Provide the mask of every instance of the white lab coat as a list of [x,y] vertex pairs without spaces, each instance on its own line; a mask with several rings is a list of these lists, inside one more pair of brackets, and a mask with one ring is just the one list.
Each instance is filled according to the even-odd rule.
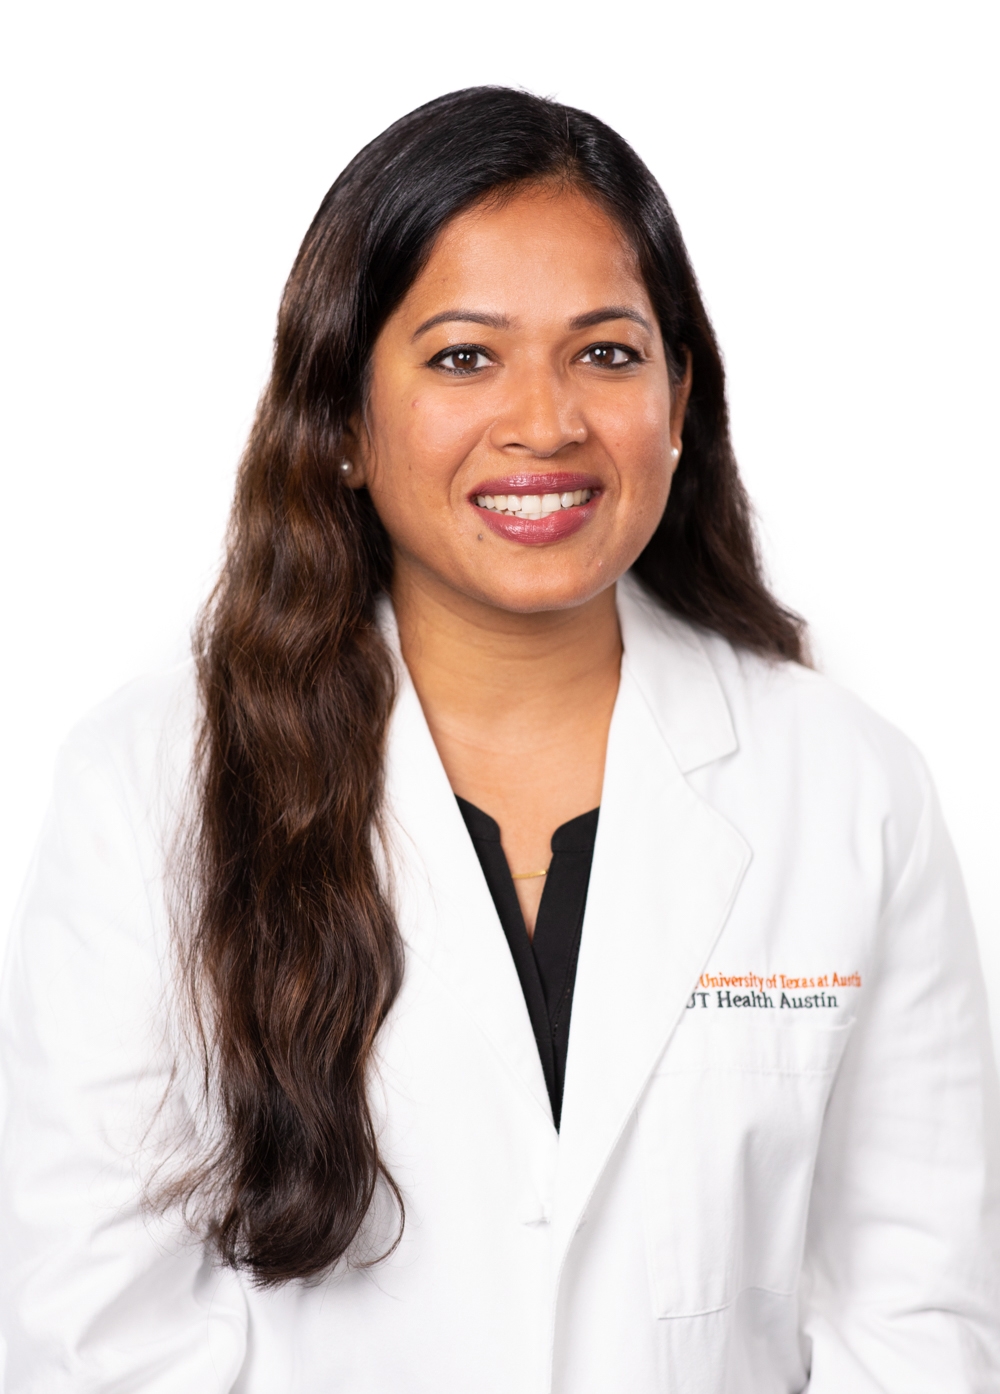
[[561,1134],[556,1134],[520,984],[473,848],[406,675],[391,727],[388,778],[399,921],[406,948],[405,984],[382,1034],[373,1096],[386,1160],[406,1199],[405,1237],[383,1265],[266,1292],[211,1264],[173,1221],[143,1219],[138,1192],[163,1148],[164,1116],[151,1125],[172,1061],[168,936],[163,896],[163,842],[181,804],[194,706],[189,668],[129,687],[79,728],[63,752],[54,802],[21,911],[5,982],[2,1036],[12,1102],[4,1152],[2,1273],[10,1394],[654,1394],[923,1394],[1000,1389],[996,1090],[974,943],[959,874],[922,761],[905,739],[833,683],[793,665],[764,663],[667,616],[629,580],[618,586],[624,647],[573,1006]]

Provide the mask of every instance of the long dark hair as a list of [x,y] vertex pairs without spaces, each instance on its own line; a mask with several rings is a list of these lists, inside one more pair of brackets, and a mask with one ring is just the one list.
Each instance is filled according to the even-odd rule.
[[674,612],[761,654],[802,659],[802,625],[771,597],[761,576],[749,509],[730,446],[722,361],[676,221],[655,179],[624,140],[592,115],[517,90],[479,87],[441,97],[396,122],[352,160],[327,194],[303,242],[280,304],[273,367],[240,469],[223,571],[196,633],[196,653],[203,712],[196,768],[199,812],[186,869],[192,910],[181,930],[184,968],[219,1126],[216,1141],[171,1194],[200,1205],[208,1238],[222,1262],[247,1270],[261,1285],[317,1276],[356,1252],[364,1221],[381,1186],[394,1201],[402,1225],[402,1200],[381,1160],[367,1092],[374,1042],[400,986],[403,952],[378,861],[384,746],[395,690],[392,664],[375,622],[376,599],[392,579],[389,543],[366,493],[345,488],[337,469],[346,424],[364,405],[367,366],[376,337],[421,270],[439,231],[459,210],[530,181],[564,180],[593,197],[621,228],[637,254],[676,380],[690,357],[693,377],[682,458],[662,521],[634,568],[646,587]]

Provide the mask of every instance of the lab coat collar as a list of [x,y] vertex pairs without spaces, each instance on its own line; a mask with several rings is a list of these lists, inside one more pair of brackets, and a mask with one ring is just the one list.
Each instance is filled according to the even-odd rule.
[[558,1268],[564,1261],[588,1203],[658,1061],[663,1054],[728,917],[752,854],[740,834],[692,789],[684,776],[694,769],[736,751],[737,741],[721,685],[697,632],[662,609],[632,577],[617,587],[624,650],[620,688],[610,728],[601,810],[575,986],[553,1208],[553,1256]]
[[407,949],[423,961],[447,991],[453,1008],[487,1037],[506,1070],[513,1075],[530,1100],[528,1115],[547,1144],[554,1138],[551,1109],[540,1059],[513,959],[473,845],[426,722],[415,688],[400,655],[397,628],[387,601],[380,609],[379,623],[397,661],[399,690],[390,726],[386,765],[387,843],[397,921]]
[[623,641],[624,662],[640,689],[658,729],[683,774],[735,751],[738,744],[727,704],[719,680],[695,628],[669,614],[630,572],[617,585],[617,606]]
[[[550,1214],[556,1263],[563,1261],[587,1205],[723,927],[750,859],[750,849],[732,826],[692,790],[684,774],[738,748],[728,707],[705,648],[693,628],[670,616],[630,577],[619,583],[617,600],[624,647],[620,688],[611,724],[600,815],[572,1009],[567,1073],[552,1193],[544,1208]],[[386,771],[400,928],[407,945],[442,981],[457,1007],[472,1019],[528,1096],[537,1139],[551,1146],[554,1136],[543,1074],[513,961],[469,837],[399,651],[395,622],[387,602],[379,618],[399,665],[400,691],[391,727]]]

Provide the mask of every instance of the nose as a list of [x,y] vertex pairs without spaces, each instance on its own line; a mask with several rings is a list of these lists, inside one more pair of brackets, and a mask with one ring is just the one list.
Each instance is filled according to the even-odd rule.
[[539,458],[550,458],[569,446],[583,444],[588,434],[583,413],[569,382],[555,369],[541,367],[536,363],[509,378],[509,394],[503,411],[494,423],[490,436],[494,448],[514,453],[523,452]]

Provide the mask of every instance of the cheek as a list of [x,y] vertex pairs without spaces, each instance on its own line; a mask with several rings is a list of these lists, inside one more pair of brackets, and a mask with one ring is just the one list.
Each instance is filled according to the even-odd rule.
[[478,414],[470,410],[470,404],[461,400],[461,394],[417,390],[398,394],[392,402],[379,407],[373,402],[372,417],[380,423],[376,437],[376,470],[380,483],[389,483],[414,493],[445,487],[483,433],[483,425]]
[[620,414],[607,438],[614,443],[612,448],[624,500],[641,512],[651,509],[660,511],[665,503],[674,469],[674,462],[670,453],[670,400],[640,398],[631,404],[630,410]]

